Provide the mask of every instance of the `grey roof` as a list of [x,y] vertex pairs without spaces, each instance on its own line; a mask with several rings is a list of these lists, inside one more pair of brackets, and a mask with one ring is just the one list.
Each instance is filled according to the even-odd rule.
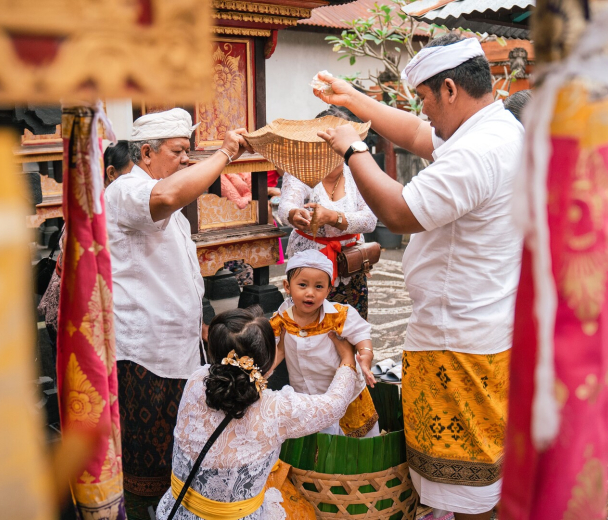
[[529,17],[517,21],[519,15],[525,16],[535,7],[535,0],[454,0],[441,7],[434,8],[434,6],[443,3],[439,0],[419,0],[403,7],[403,11],[417,19],[426,22],[446,26],[451,29],[462,27],[476,32],[493,34],[502,37],[529,39]]

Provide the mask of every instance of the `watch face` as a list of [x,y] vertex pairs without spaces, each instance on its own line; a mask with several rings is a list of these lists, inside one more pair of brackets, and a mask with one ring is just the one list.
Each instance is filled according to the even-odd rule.
[[364,152],[368,150],[369,149],[367,145],[363,142],[362,141],[358,141],[352,144],[354,151],[359,152]]

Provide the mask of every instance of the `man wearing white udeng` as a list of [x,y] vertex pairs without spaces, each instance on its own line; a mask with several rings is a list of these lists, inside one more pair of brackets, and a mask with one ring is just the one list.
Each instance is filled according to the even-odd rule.
[[511,348],[514,301],[520,268],[521,240],[511,218],[513,182],[522,150],[523,128],[499,101],[494,101],[489,66],[478,41],[449,34],[430,42],[408,65],[403,73],[409,84],[416,88],[430,122],[425,122],[411,114],[382,105],[358,92],[345,82],[320,73],[320,79],[331,84],[333,93],[314,92],[326,102],[346,106],[362,120],[371,120],[374,130],[416,155],[435,161],[404,187],[383,174],[349,125],[319,133],[347,160],[362,196],[380,220],[395,233],[415,233],[404,255],[403,264],[406,285],[414,304],[404,346],[402,391],[408,459],[412,480],[424,503],[433,507],[437,517],[442,511],[454,512],[456,520],[489,520],[500,495],[500,477],[507,406],[509,353]]

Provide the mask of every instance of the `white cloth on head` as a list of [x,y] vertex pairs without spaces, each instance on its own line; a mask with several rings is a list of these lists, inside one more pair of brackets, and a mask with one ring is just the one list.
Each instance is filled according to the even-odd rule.
[[287,261],[286,273],[297,268],[313,268],[326,272],[331,279],[333,275],[333,264],[326,256],[317,250],[313,249],[310,249],[297,253]]
[[422,48],[407,65],[402,73],[402,78],[415,88],[423,82],[441,72],[454,68],[471,59],[480,56],[485,56],[484,52],[479,42],[476,38],[472,37],[445,46],[429,47]]
[[470,117],[445,143],[433,134],[434,162],[416,176],[403,189],[403,196],[414,216],[426,231],[412,235],[403,258],[405,283],[413,302],[413,311],[408,325],[404,349],[410,351],[446,350],[474,354],[495,354],[511,348],[516,290],[518,286],[523,238],[512,217],[513,184],[522,153],[524,128],[498,100]]
[[153,222],[150,212],[150,194],[157,182],[138,166],[134,166],[131,172],[121,176],[106,188],[105,195],[108,239],[111,254],[117,360],[128,360],[143,366],[159,377],[185,380],[200,367],[200,346],[202,323],[202,299],[204,292],[204,283],[197,258],[195,245],[191,238],[190,223],[179,210],[164,220]]
[[186,110],[179,108],[175,108],[170,110],[156,113],[147,114],[137,119],[133,124],[132,132],[130,141],[144,141],[156,139],[185,138],[189,139],[192,133],[200,123],[192,126],[192,119],[190,115]]

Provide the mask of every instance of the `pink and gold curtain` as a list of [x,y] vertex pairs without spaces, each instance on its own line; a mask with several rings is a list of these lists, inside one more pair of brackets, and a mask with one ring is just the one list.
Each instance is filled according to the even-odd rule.
[[[527,235],[516,307],[503,487],[500,520],[605,520],[608,494],[608,151],[608,58],[602,51],[607,42],[608,12],[600,13],[575,45],[572,40],[575,26],[585,25],[579,20],[568,24],[567,12],[558,24],[559,5],[551,0],[545,0],[538,3],[537,22],[553,30],[539,37],[543,55],[558,60],[549,67],[525,117],[527,149],[525,160],[525,179],[515,197],[526,206],[517,213],[528,218]],[[573,2],[568,14],[583,16],[587,11],[582,2]],[[562,53],[571,48],[572,55],[562,61]],[[559,27],[570,40],[560,38]]]
[[64,433],[76,432],[97,438],[96,449],[83,472],[72,483],[72,491],[78,512],[83,518],[126,519],[123,494],[119,412],[117,396],[117,377],[113,321],[111,269],[102,192],[100,188],[101,174],[96,114],[101,108],[76,107],[65,109],[62,117],[64,184],[63,210],[66,223],[66,232],[59,312],[57,369],[62,429]]

